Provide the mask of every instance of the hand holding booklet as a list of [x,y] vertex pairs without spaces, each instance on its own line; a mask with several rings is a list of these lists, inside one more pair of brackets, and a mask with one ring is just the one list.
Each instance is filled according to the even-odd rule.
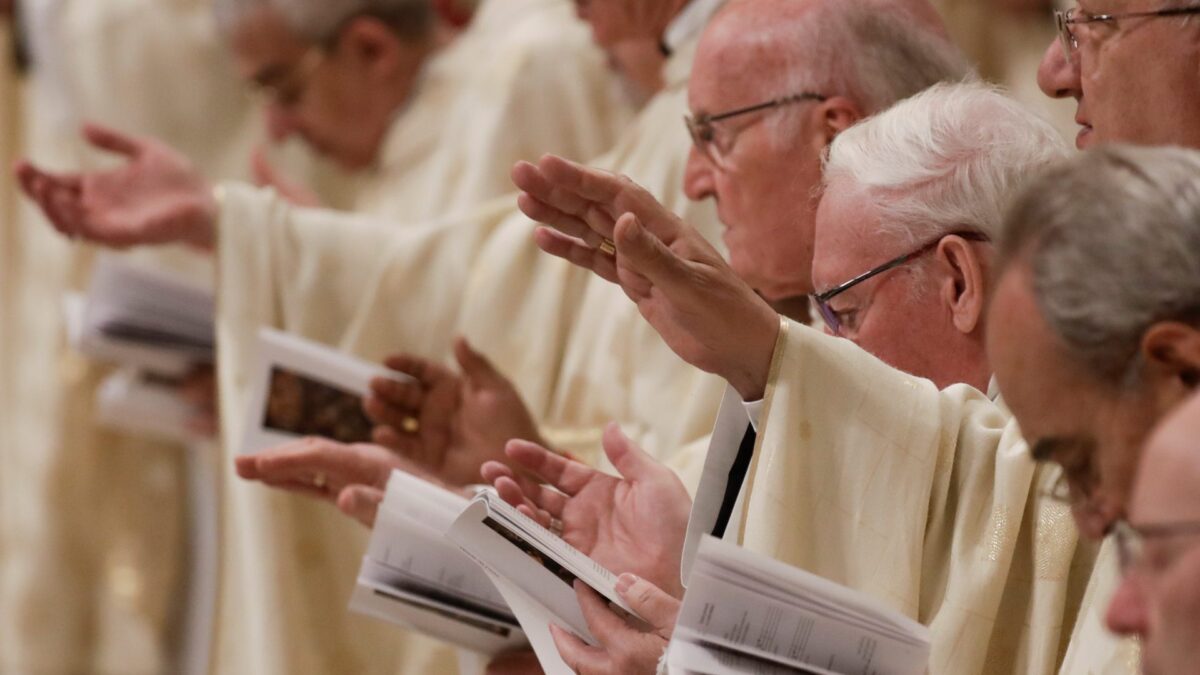
[[822,578],[708,536],[700,546],[667,655],[671,674],[731,675],[809,673],[824,675],[920,675],[926,671],[930,647],[929,629],[872,599]]
[[354,611],[397,624],[476,652],[493,655],[526,645],[526,639],[509,607],[482,569],[444,536],[456,517],[469,503],[467,498],[398,471],[393,473],[377,515],[368,552],[364,558],[350,607]]
[[262,329],[259,334],[257,363],[251,376],[242,449],[242,454],[250,454],[306,436],[319,436],[343,443],[370,442],[373,425],[362,409],[362,398],[369,393],[369,383],[375,376],[407,381],[408,376],[342,353],[331,347],[271,329]]

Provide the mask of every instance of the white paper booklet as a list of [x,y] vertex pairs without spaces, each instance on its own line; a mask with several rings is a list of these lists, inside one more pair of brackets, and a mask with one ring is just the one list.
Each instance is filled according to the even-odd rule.
[[491,574],[502,579],[541,608],[535,614],[517,615],[527,633],[543,632],[544,624],[555,623],[575,633],[591,644],[596,643],[581,612],[573,585],[577,578],[630,616],[637,617],[615,591],[616,576],[611,572],[502,500],[491,490],[480,493],[456,520],[447,535]]
[[364,558],[350,606],[351,610],[400,625],[475,652],[492,655],[526,645],[526,638],[507,604],[482,569],[443,535],[469,502],[466,498],[405,473],[393,472],[378,512],[367,554]]
[[241,453],[250,454],[306,436],[319,436],[345,443],[369,442],[373,425],[362,410],[362,397],[368,394],[370,380],[378,376],[399,380],[410,380],[408,376],[345,354],[325,345],[270,329],[262,329],[259,334],[257,361],[251,374]]
[[214,351],[214,300],[211,290],[166,272],[102,254],[97,259],[87,292],[67,302],[68,326],[72,345],[85,355],[98,360],[139,367],[162,374],[183,375],[195,365],[212,362]]
[[922,675],[926,670],[930,647],[929,629],[869,597],[809,573],[708,536],[700,545],[668,653],[668,663],[671,675],[762,675],[806,673],[825,675]]

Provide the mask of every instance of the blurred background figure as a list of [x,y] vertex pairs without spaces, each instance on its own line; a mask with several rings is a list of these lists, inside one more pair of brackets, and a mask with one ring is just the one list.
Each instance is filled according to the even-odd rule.
[[[0,669],[4,673],[184,673],[206,649],[191,630],[207,628],[202,605],[189,597],[189,532],[189,479],[207,458],[199,449],[104,428],[94,417],[96,387],[113,369],[87,361],[64,345],[63,295],[87,284],[94,251],[47,235],[39,213],[10,199],[6,183],[2,208],[3,301],[0,305],[0,393],[0,490],[2,511],[0,585]],[[3,153],[32,152],[61,170],[94,167],[101,160],[76,140],[83,119],[162,136],[186,151],[198,169],[215,178],[249,177],[248,155],[262,137],[260,119],[219,38],[209,0],[22,0],[16,4],[28,66],[18,100],[10,49],[5,49]],[[178,249],[133,253],[144,264],[164,267],[199,280],[210,279],[209,262],[189,251]]]

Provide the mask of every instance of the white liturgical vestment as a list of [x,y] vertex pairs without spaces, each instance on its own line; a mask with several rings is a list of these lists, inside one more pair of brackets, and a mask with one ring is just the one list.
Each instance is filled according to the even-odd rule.
[[[851,343],[787,321],[778,342],[766,393],[757,422],[757,443],[727,536],[748,548],[873,595],[932,628],[931,674],[1010,673],[1056,673],[1076,621],[1085,590],[1092,573],[1096,547],[1080,541],[1068,507],[1046,496],[1058,469],[1035,465],[1006,406],[968,386],[956,385],[940,391],[930,382],[893,369]],[[749,420],[735,394],[728,396],[716,430],[689,529],[684,577],[699,534],[711,531],[732,460]],[[1087,673],[1085,667],[1064,672]]]
[[[706,434],[721,391],[714,381],[674,358],[617,288],[538,251],[532,241],[533,223],[516,211],[513,194],[493,201],[465,216],[406,228],[325,211],[295,209],[268,191],[227,185],[218,232],[219,376],[225,446],[232,452],[241,436],[245,388],[257,332],[263,325],[283,329],[375,361],[401,349],[437,359],[447,357],[453,335],[463,333],[514,381],[550,437],[576,451],[593,452],[603,423],[616,419],[653,450],[670,451]],[[363,550],[345,518],[326,505],[240,482],[230,475],[224,490],[223,575],[218,668],[235,663],[257,673],[362,672],[364,662],[389,646],[364,639],[361,621],[342,618]],[[667,88],[650,101],[609,153],[594,163],[631,175],[679,214],[712,235],[718,229],[714,208],[689,202],[681,190],[690,141],[682,124],[693,42],[678,49],[667,67]]]

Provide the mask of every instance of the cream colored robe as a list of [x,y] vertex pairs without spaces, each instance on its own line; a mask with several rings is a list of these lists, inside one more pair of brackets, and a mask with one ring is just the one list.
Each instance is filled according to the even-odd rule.
[[[351,211],[387,219],[390,227],[465,214],[484,201],[513,190],[508,170],[518,160],[552,152],[581,160],[608,149],[632,115],[603,56],[592,44],[587,27],[575,17],[572,5],[562,0],[492,0],[483,3],[467,29],[425,66],[411,99],[399,110],[382,147],[378,165],[363,176]],[[334,603],[321,626],[336,625],[346,628],[318,638],[280,640],[292,663],[310,663],[309,672],[453,672],[456,661],[454,650],[414,634],[402,634],[391,627],[344,612],[345,597],[334,594],[322,600]],[[359,553],[366,548],[362,529],[334,514],[332,536],[309,544]],[[252,668],[246,663],[222,650],[221,669]],[[323,583],[342,584],[354,577],[342,575]],[[261,620],[274,621],[271,606],[266,607]]]
[[565,0],[490,0],[483,2],[468,28],[426,64],[408,103],[400,109],[383,145],[378,166],[369,173],[351,210],[403,223],[422,223],[432,219],[463,215],[488,199],[511,192],[510,167],[518,160],[553,152],[577,159],[590,158],[610,148],[633,114],[630,104],[624,99],[601,51],[592,45],[587,27],[574,16],[573,5]]
[[[184,456],[180,447],[142,441],[99,429],[91,419],[92,390],[104,372],[62,348],[61,294],[86,278],[90,253],[60,240],[37,214],[26,208],[6,245],[6,271],[17,289],[4,308],[7,325],[19,327],[3,347],[15,366],[4,373],[0,388],[20,394],[3,412],[4,505],[11,516],[4,533],[8,551],[0,580],[0,669],[7,673],[158,673],[171,668],[170,645],[181,608],[184,561]],[[207,0],[31,0],[22,5],[31,22],[36,62],[26,109],[25,151],[54,168],[72,169],[91,164],[78,141],[78,122],[86,117],[142,133],[155,133],[193,153],[198,166],[216,176],[236,176],[257,125],[216,34]],[[161,253],[173,267],[204,271],[203,261],[179,252]]]
[[[496,200],[465,219],[397,230],[393,224],[293,208],[266,192],[231,186],[224,201],[219,237],[219,365],[226,446],[233,450],[241,433],[245,380],[257,331],[262,325],[282,328],[371,359],[402,349],[437,358],[446,357],[452,335],[464,333],[510,375],[553,437],[592,451],[600,425],[616,418],[657,449],[673,449],[706,434],[721,388],[681,362],[654,336],[619,289],[537,251],[530,236],[535,225],[516,212],[512,195]],[[259,673],[363,672],[363,650],[386,649],[387,643],[368,639],[361,619],[345,617],[345,607],[363,550],[344,518],[326,506],[231,479],[225,482],[224,561],[219,668]],[[681,122],[693,44],[671,59],[668,89],[651,101],[611,152],[596,163],[628,173],[691,222],[715,233],[716,221],[712,206],[692,204],[681,191],[689,140]]]
[[[970,387],[958,384],[940,392],[932,383],[897,371],[848,342],[790,322],[777,347],[763,409],[757,421],[759,436],[732,535],[745,547],[869,593],[931,627],[934,639],[930,672],[939,675],[982,673],[1047,674],[1057,672],[1092,568],[1095,547],[1080,543],[1068,507],[1043,496],[1054,480],[1055,470],[1035,465],[1007,408]],[[688,538],[709,525],[697,522]]]

